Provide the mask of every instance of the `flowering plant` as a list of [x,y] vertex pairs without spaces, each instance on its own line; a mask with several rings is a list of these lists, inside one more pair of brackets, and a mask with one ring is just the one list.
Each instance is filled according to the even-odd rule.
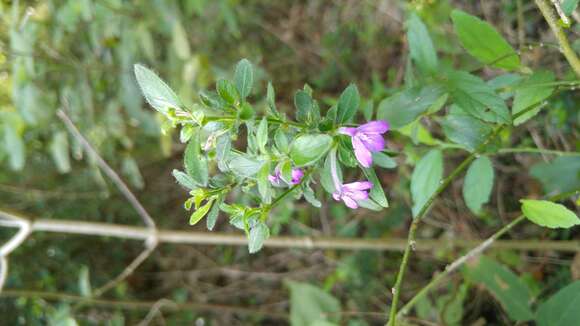
[[[215,92],[201,92],[199,103],[187,108],[174,92],[155,73],[141,65],[134,65],[137,80],[149,104],[168,118],[165,128],[181,126],[180,141],[187,144],[184,156],[184,171],[174,170],[173,174],[178,183],[187,189],[192,197],[185,202],[185,209],[194,209],[189,222],[193,225],[205,218],[209,230],[214,227],[220,211],[228,215],[231,224],[245,231],[249,239],[249,252],[257,252],[269,235],[267,219],[270,212],[286,197],[303,198],[315,207],[322,205],[312,185],[319,183],[336,200],[353,209],[361,207],[378,211],[388,206],[387,198],[372,166],[374,156],[379,164],[392,161],[386,153],[384,135],[388,129],[388,122],[379,120],[367,122],[359,126],[353,125],[361,100],[356,85],[348,86],[335,104],[326,110],[322,109],[308,86],[295,93],[294,102],[296,108],[295,121],[289,118],[277,109],[273,84],[267,84],[266,98],[254,106],[248,100],[252,94],[254,79],[253,65],[244,58],[236,66],[233,81],[223,79],[217,82]],[[366,180],[343,184],[342,167],[361,168]],[[242,204],[226,202],[227,194],[238,190],[245,193],[252,199]],[[262,115],[256,108],[264,108]]]

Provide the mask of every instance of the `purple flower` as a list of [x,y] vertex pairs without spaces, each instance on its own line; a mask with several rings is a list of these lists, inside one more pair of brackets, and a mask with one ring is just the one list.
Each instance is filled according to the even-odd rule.
[[345,184],[340,185],[337,190],[333,194],[333,198],[337,201],[342,200],[348,208],[355,209],[359,207],[358,201],[368,199],[368,190],[372,188],[372,183],[368,181],[363,181],[361,182],[356,182]]
[[378,120],[376,121],[372,121],[355,128],[347,127],[343,127],[338,130],[339,133],[351,136],[355,155],[357,159],[363,167],[370,167],[372,163],[372,152],[382,151],[386,145],[382,134],[386,133],[389,129],[389,125],[386,121]]
[[[287,185],[287,184],[283,179],[279,167],[276,167],[275,170],[274,175],[269,175],[268,178],[272,185],[276,187],[283,187]],[[304,175],[304,173],[301,169],[297,168],[293,168],[291,174],[291,178],[292,178],[289,184],[290,185],[294,185],[299,184],[301,180]]]

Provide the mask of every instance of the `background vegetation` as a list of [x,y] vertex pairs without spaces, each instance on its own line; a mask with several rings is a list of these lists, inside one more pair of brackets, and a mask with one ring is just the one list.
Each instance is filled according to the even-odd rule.
[[[379,239],[391,244],[391,250],[357,250],[281,248],[266,247],[252,256],[244,246],[214,245],[160,244],[146,261],[128,277],[98,299],[93,292],[117,276],[143,249],[142,243],[132,240],[34,231],[10,256],[9,274],[0,299],[1,324],[87,324],[134,325],[142,321],[170,325],[278,324],[313,325],[313,321],[351,325],[372,325],[385,323],[405,240],[416,200],[411,190],[412,171],[433,147],[444,151],[442,170],[448,174],[478,142],[468,134],[475,127],[436,113],[453,112],[453,105],[431,106],[428,112],[407,122],[400,111],[390,112],[394,95],[420,83],[421,70],[429,69],[429,57],[411,57],[413,43],[407,33],[413,24],[424,24],[436,49],[440,71],[459,68],[477,75],[514,109],[541,105],[542,111],[532,119],[499,135],[493,155],[491,176],[468,181],[483,187],[492,179],[492,196],[483,202],[464,202],[464,176],[454,180],[432,207],[419,230],[418,238],[431,241],[427,247],[419,239],[400,296],[405,303],[446,265],[520,215],[520,198],[541,198],[580,189],[579,81],[537,6],[531,1],[382,1],[89,0],[47,1],[0,1],[0,210],[28,218],[143,225],[134,209],[99,168],[98,163],[67,130],[55,113],[65,105],[71,118],[103,158],[122,176],[161,229],[204,231],[205,225],[188,226],[189,214],[182,208],[188,193],[175,183],[170,171],[182,168],[183,147],[177,131],[167,127],[167,118],[146,106],[134,77],[133,65],[140,62],[156,70],[188,106],[198,102],[198,91],[213,89],[217,79],[232,78],[235,65],[241,58],[248,58],[255,68],[255,99],[264,98],[267,81],[274,83],[279,110],[294,116],[294,93],[308,84],[323,107],[334,105],[343,90],[350,82],[356,83],[363,99],[362,107],[374,107],[379,115],[400,124],[387,134],[387,146],[394,159],[389,168],[377,170],[391,207],[378,212],[364,209],[350,210],[323,192],[317,192],[323,208],[314,208],[305,201],[284,201],[267,222],[273,236],[341,237],[354,240]],[[413,324],[471,325],[530,323],[544,303],[565,286],[573,286],[568,302],[578,302],[580,272],[579,229],[547,229],[525,222],[503,235],[507,241],[486,253],[476,264],[461,269],[417,303],[407,322]],[[469,51],[454,28],[453,8],[487,20],[517,52],[519,63],[482,64],[481,57]],[[578,13],[566,8],[570,22],[565,31],[574,52],[580,51]],[[240,233],[222,217],[213,232]],[[16,230],[0,227],[0,244],[9,240]],[[563,204],[578,213],[578,194]],[[529,82],[532,90],[516,86]]]

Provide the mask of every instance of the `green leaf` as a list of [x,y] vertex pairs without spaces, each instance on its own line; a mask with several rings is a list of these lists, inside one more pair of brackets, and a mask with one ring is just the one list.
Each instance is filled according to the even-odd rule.
[[388,169],[392,169],[397,167],[397,162],[392,158],[386,154],[382,152],[373,152],[372,155],[374,164],[380,167]]
[[310,134],[308,135],[302,135],[297,138],[291,143],[289,156],[294,161],[295,166],[300,167],[313,164],[326,154],[326,153],[330,148],[332,144],[332,137],[325,134]]
[[[320,181],[325,191],[331,194],[336,191],[336,190],[332,176],[330,160],[331,160],[331,155],[328,155],[325,160],[324,165],[320,173]],[[339,162],[335,162],[337,163],[337,169],[336,173],[337,173],[338,180],[341,184],[343,181],[342,170]]]
[[575,11],[577,6],[578,6],[579,0],[564,0],[561,5],[562,11],[563,11],[565,15],[570,16]]
[[369,193],[369,198],[373,200],[381,206],[386,208],[389,207],[389,204],[383,189],[382,185],[375,172],[373,168],[365,168],[361,167],[362,170],[368,181],[370,181],[373,185]]
[[59,173],[66,173],[70,172],[71,168],[69,150],[69,146],[67,134],[65,131],[55,133],[52,139],[50,146],[50,151],[54,162],[56,166]]
[[309,187],[311,186],[305,186],[303,189],[303,191],[304,199],[309,202],[309,203],[315,207],[319,208],[323,205],[322,204],[316,197],[314,191]]
[[466,205],[473,213],[477,215],[481,213],[482,205],[489,202],[490,197],[493,186],[494,172],[493,166],[491,161],[487,156],[482,156],[472,162],[467,171],[463,186],[463,195]]
[[266,145],[268,141],[268,123],[266,117],[264,117],[261,121],[258,127],[256,134],[256,139],[259,150],[260,149],[261,153],[266,153]]
[[191,139],[186,148],[184,155],[184,161],[185,169],[187,173],[198,186],[202,187],[206,187],[209,179],[207,163],[206,158],[201,155],[201,151],[199,141],[199,136],[196,136]]
[[297,110],[296,115],[296,120],[303,122],[312,121],[313,100],[309,94],[302,90],[296,92],[294,99],[294,104]]
[[356,85],[350,84],[342,93],[338,101],[336,119],[336,124],[341,124],[345,123],[349,121],[353,118],[359,106],[360,102],[360,97],[358,89]]
[[502,37],[492,25],[474,16],[468,14],[460,10],[453,10],[451,16],[453,23],[454,29],[463,47],[473,56],[483,63],[489,65],[510,70],[520,68],[520,60],[518,55],[508,42]]
[[292,326],[312,326],[322,322],[338,322],[341,309],[339,301],[331,295],[319,288],[309,284],[290,281],[287,284],[290,290],[290,322]]
[[272,191],[270,182],[268,178],[270,171],[270,163],[268,160],[262,167],[259,171],[257,177],[258,191],[261,197],[263,202],[267,204],[271,202]]
[[249,253],[252,254],[258,252],[263,246],[264,241],[269,238],[270,232],[268,226],[264,222],[259,222],[255,223],[250,229],[249,236],[249,244],[248,242]]
[[232,157],[228,164],[229,169],[237,175],[244,177],[252,177],[256,175],[264,165],[265,161],[255,158],[245,154],[237,154],[232,153]]
[[220,197],[212,207],[207,215],[206,219],[206,223],[207,229],[211,231],[215,226],[219,213],[221,204],[223,203],[224,199],[223,197]]
[[469,114],[484,121],[503,123],[510,123],[511,119],[509,111],[503,99],[488,85],[484,81],[477,77],[464,71],[454,71],[448,74],[447,85],[452,98],[459,107]]
[[517,277],[512,271],[495,261],[485,256],[482,256],[467,263],[463,271],[468,279],[474,282],[483,284],[486,288],[501,304],[511,319],[517,321],[526,321],[534,318],[533,314],[530,308],[531,296],[530,291],[522,280]]
[[418,163],[413,172],[411,179],[411,192],[413,200],[413,216],[416,217],[428,200],[435,192],[439,186],[443,173],[443,161],[442,152],[434,149],[428,152]]
[[174,20],[173,27],[172,35],[173,39],[172,39],[175,52],[180,59],[185,60],[190,59],[191,55],[191,51],[186,31],[182,25],[179,20]]
[[282,129],[277,129],[274,136],[274,140],[277,148],[280,152],[284,153],[288,152],[289,148],[288,138],[287,137]]
[[200,207],[195,211],[192,214],[190,218],[189,223],[190,225],[194,225],[198,223],[208,212],[212,206],[214,199],[209,199],[204,205]]
[[[517,86],[512,107],[512,114],[514,115],[524,110],[545,100],[551,96],[556,86],[550,85],[555,79],[555,75],[550,71],[537,71]],[[540,106],[514,119],[514,125],[520,125],[540,112]]]
[[445,117],[441,122],[445,136],[451,141],[460,145],[473,152],[483,143],[492,131],[492,127],[478,119],[474,118],[470,115],[466,114],[462,110],[458,108],[454,111],[453,106],[451,112],[445,116]]
[[541,303],[538,308],[536,316],[536,321],[538,326],[563,326],[576,325],[580,319],[580,297],[580,281],[575,281],[562,289],[545,302]]
[[228,163],[230,159],[231,145],[231,141],[230,134],[231,133],[227,132],[216,138],[216,160],[220,171],[225,172],[229,170]]
[[197,188],[197,186],[194,180],[188,175],[187,174],[176,169],[172,170],[172,174],[178,183],[179,184],[183,187],[189,190],[193,190]]
[[580,220],[576,214],[562,205],[544,200],[519,200],[522,204],[522,212],[529,220],[538,225],[550,228],[569,228],[575,225],[580,225]]
[[90,273],[89,269],[86,265],[82,265],[79,274],[78,285],[81,296],[86,297],[91,297],[92,293],[92,289],[90,281]]
[[134,71],[137,81],[146,100],[153,108],[162,113],[166,114],[168,110],[172,108],[177,109],[182,108],[182,104],[180,100],[173,90],[161,79],[152,71],[145,67],[139,64],[134,64]]
[[414,13],[412,13],[406,23],[407,29],[407,37],[409,45],[410,55],[418,67],[422,70],[428,72],[435,72],[437,68],[438,64],[437,54],[433,45],[433,43],[429,35],[426,27],[419,17]]
[[138,189],[142,189],[145,185],[144,181],[137,163],[131,156],[126,156],[122,161],[121,171],[128,179],[133,186]]
[[234,77],[236,88],[243,101],[251,92],[253,85],[253,69],[252,65],[249,60],[245,59],[241,59],[238,63],[236,67]]
[[273,86],[270,81],[269,83],[268,81],[267,90],[266,99],[270,113],[270,114],[278,117],[279,113],[276,106],[275,99],[275,91]]
[[216,90],[219,96],[225,101],[229,104],[232,105],[239,101],[240,96],[236,88],[230,81],[224,79],[220,79],[216,84]]
[[530,171],[530,174],[541,182],[546,193],[559,193],[571,191],[580,188],[580,157],[559,157],[551,162],[544,162],[533,165]]
[[12,124],[7,123],[3,125],[4,133],[4,146],[6,151],[9,155],[9,164],[11,169],[15,171],[19,171],[23,169],[25,164],[26,150],[25,145],[21,137]]
[[385,99],[380,102],[378,107],[377,114],[377,119],[387,121],[393,129],[400,128],[414,121],[417,117],[425,112],[443,93],[443,88],[439,86],[425,86],[423,87],[414,87],[397,93],[392,96]]

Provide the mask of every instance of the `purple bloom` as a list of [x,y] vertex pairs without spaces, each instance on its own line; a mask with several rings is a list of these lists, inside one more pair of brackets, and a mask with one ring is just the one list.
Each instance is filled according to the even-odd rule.
[[342,184],[333,194],[333,198],[337,201],[343,200],[347,207],[354,209],[359,207],[358,201],[368,199],[368,190],[372,188],[372,183],[368,181],[363,181],[361,182],[355,182],[346,184]]
[[[279,167],[276,167],[275,170],[274,175],[269,175],[268,178],[272,185],[276,187],[283,187],[287,185],[287,184],[283,179]],[[292,178],[289,184],[290,185],[295,185],[300,183],[303,176],[304,176],[304,172],[301,169],[297,168],[293,168],[291,174],[291,178]]]
[[363,167],[370,167],[372,163],[372,152],[382,151],[386,145],[382,134],[386,133],[389,129],[389,125],[386,121],[378,120],[376,121],[372,121],[355,128],[347,127],[343,127],[338,130],[339,133],[351,136],[353,148],[357,159]]

